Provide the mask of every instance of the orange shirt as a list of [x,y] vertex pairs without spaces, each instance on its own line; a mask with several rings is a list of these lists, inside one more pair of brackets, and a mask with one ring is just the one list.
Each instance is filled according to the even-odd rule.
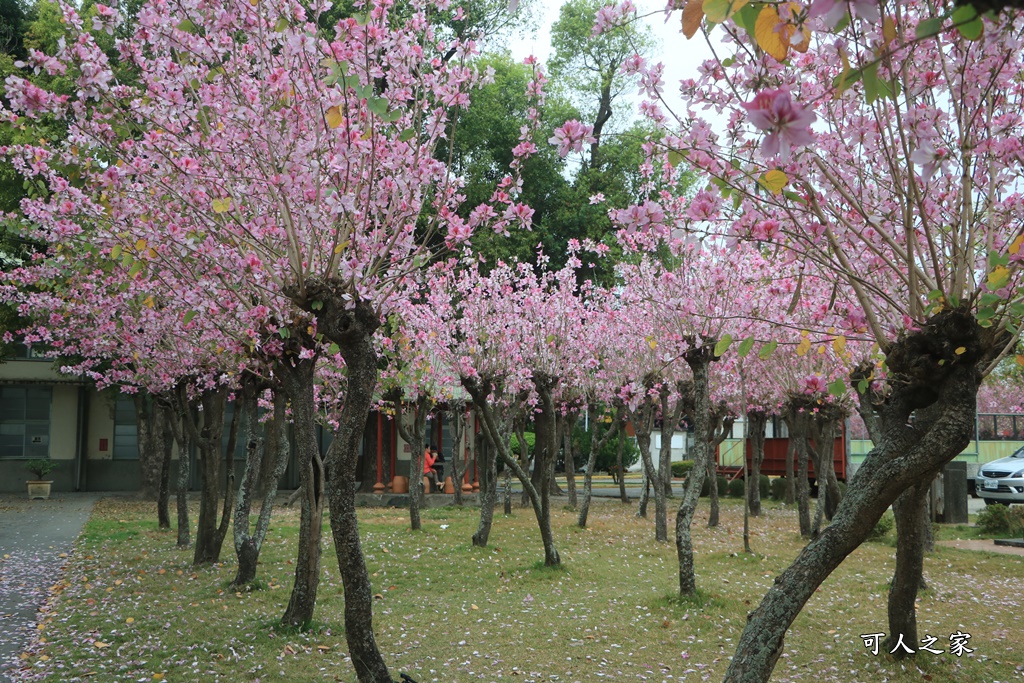
[[429,474],[432,472],[432,468],[436,460],[436,458],[432,455],[428,449],[424,453],[424,474]]

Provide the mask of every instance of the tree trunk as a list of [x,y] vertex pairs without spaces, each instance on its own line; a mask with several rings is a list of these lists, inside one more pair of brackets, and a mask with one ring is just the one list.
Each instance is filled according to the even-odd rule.
[[624,449],[625,439],[624,428],[620,428],[617,444],[616,454],[617,462],[618,480],[620,500],[623,504],[628,504],[629,502],[625,487],[624,477],[625,473],[623,466]]
[[797,470],[794,480],[800,532],[801,536],[807,538],[811,537],[811,524],[809,498],[808,439],[810,416],[804,405],[801,397],[791,397],[787,403],[785,410],[785,419],[788,427],[790,443],[794,452],[797,463]]
[[[525,438],[525,417],[519,415],[513,421],[513,429],[516,436],[519,447],[519,460],[521,468],[526,472],[530,472],[529,466],[532,454],[530,453],[529,446]],[[531,504],[529,494],[525,486],[522,492],[520,506],[525,507]]]
[[156,428],[160,433],[160,442],[161,458],[159,488],[157,500],[158,518],[158,526],[162,529],[171,529],[169,505],[170,501],[170,470],[174,440],[170,412],[172,408],[162,401],[157,404],[156,411]]
[[764,458],[764,453],[767,418],[767,414],[762,411],[748,412],[748,432],[750,439],[752,455],[751,459],[750,482],[748,489],[748,499],[750,515],[756,517],[761,515],[760,481],[761,469]]
[[367,302],[359,300],[353,305],[345,301],[333,285],[314,282],[309,285],[309,292],[302,305],[311,307],[314,300],[319,301],[318,328],[328,340],[338,345],[347,368],[347,392],[339,419],[337,432],[325,459],[325,489],[329,505],[332,534],[344,590],[345,634],[350,656],[360,683],[393,683],[377,645],[372,626],[372,591],[361,545],[355,504],[356,472],[362,429],[369,413],[377,380],[377,356],[372,342],[373,334],[380,324],[379,313]]
[[835,473],[834,462],[834,444],[836,429],[839,420],[844,419],[844,415],[837,407],[829,405],[821,408],[811,422],[811,431],[815,445],[811,450],[814,460],[816,476],[818,484],[818,497],[813,525],[811,531],[811,538],[816,537],[820,532],[824,519],[832,520],[842,496]]
[[903,634],[903,642],[915,649],[918,642],[916,615],[916,599],[923,580],[923,563],[926,541],[924,531],[929,522],[927,512],[927,502],[932,478],[921,481],[907,489],[897,497],[893,504],[897,535],[896,565],[888,597],[888,609],[889,635],[886,641],[886,647],[898,660],[910,654],[898,645],[898,634]]
[[[932,478],[969,443],[974,431],[977,389],[981,379],[978,368],[988,363],[1006,340],[983,339],[979,328],[970,313],[952,309],[933,316],[922,328],[893,343],[886,356],[891,390],[879,408],[881,438],[854,476],[831,524],[804,548],[793,563],[775,581],[757,609],[750,614],[725,677],[726,683],[761,683],[767,681],[783,649],[784,636],[808,599],[828,576],[864,540],[886,509],[908,488]],[[922,409],[930,406],[927,420],[920,419]],[[908,420],[916,410],[919,418],[912,425]],[[952,351],[961,347],[965,350],[958,355]]]
[[[609,427],[598,437],[600,430],[599,426],[602,421],[598,418],[596,407],[592,404],[588,404],[588,422],[590,426],[590,450],[585,468],[584,478],[583,497],[578,516],[577,523],[580,528],[586,528],[592,496],[592,477],[598,454],[603,449],[610,439],[618,433],[620,422],[624,413],[624,407],[619,407]],[[619,453],[619,466],[621,469],[621,447]]]
[[648,394],[636,411],[631,411],[647,481],[641,494],[641,503],[638,509],[638,515],[646,518],[646,506],[647,486],[653,489],[655,501],[655,533],[656,541],[667,542],[667,515],[665,491],[650,453],[650,436],[654,426],[655,403]]
[[433,400],[425,394],[417,395],[411,430],[403,416],[403,397],[401,391],[391,393],[390,399],[395,407],[395,420],[400,436],[411,448],[410,469],[409,508],[411,529],[416,532],[422,529],[420,509],[424,502],[423,479],[425,475],[424,470],[425,427],[427,417],[433,405]]
[[[545,566],[557,566],[560,562],[560,557],[554,545],[554,538],[550,523],[550,515],[544,512],[542,501],[543,493],[534,486],[529,476],[516,460],[511,456],[508,446],[501,440],[497,421],[488,399],[493,389],[492,383],[485,379],[462,377],[461,382],[463,386],[472,397],[482,421],[484,431],[490,444],[507,467],[511,467],[527,493],[537,519],[545,554]],[[540,466],[539,462],[535,467]]]
[[[271,449],[265,448],[264,431],[258,420],[257,404],[258,394],[253,390],[249,396],[244,391],[240,408],[245,410],[247,432],[245,469],[237,499],[234,527],[234,542],[239,564],[236,576],[232,583],[233,587],[247,586],[255,579],[259,557],[269,526],[278,484],[286,469],[289,453],[289,447],[286,430],[281,428],[286,418],[286,399],[283,391],[274,391],[274,411],[272,422],[276,428],[270,432],[278,439]],[[265,493],[255,529],[250,531],[251,502],[262,483]],[[273,453],[274,461],[267,482],[261,482],[261,475],[265,470],[263,462],[268,450]]]
[[174,439],[178,448],[178,470],[176,484],[177,532],[177,548],[187,548],[191,545],[190,525],[188,505],[188,495],[190,475],[191,440],[188,430],[184,428],[185,413],[192,410],[187,398],[187,394],[183,382],[175,391],[171,398],[172,402],[172,408],[168,414]]
[[568,505],[575,511],[578,505],[577,492],[575,477],[575,464],[573,454],[574,433],[578,418],[578,412],[574,411],[564,418],[563,423],[562,436],[564,459],[564,467],[567,480],[567,485]]
[[[218,561],[227,529],[222,523],[218,526],[218,505],[220,498],[221,441],[224,425],[225,406],[229,390],[224,386],[204,393],[200,400],[203,407],[202,426],[198,426],[195,421],[186,418],[185,425],[198,448],[200,458],[201,490],[200,505],[193,561],[194,565],[214,564]],[[233,491],[229,488],[225,499],[233,499]],[[229,472],[229,483],[233,478]]]
[[[285,395],[290,399],[296,451],[295,463],[300,475],[299,498],[301,502],[299,534],[293,585],[288,604],[281,620],[285,626],[302,627],[310,623],[313,619],[321,571],[323,512],[324,508],[324,468],[316,435],[317,422],[314,399],[314,390],[316,358],[294,358],[281,360],[275,366],[275,374],[279,377]],[[282,440],[287,438],[286,425],[282,423],[280,429]],[[275,414],[278,409],[275,395]]]
[[[694,464],[687,479],[676,517],[675,538],[678,562],[679,591],[681,596],[693,596],[696,592],[696,586],[691,529],[692,521],[698,504],[713,438],[711,431],[711,406],[709,378],[710,364],[715,358],[711,347],[706,346],[689,350],[684,357],[693,374],[692,415],[694,426]],[[716,482],[712,481],[711,486],[716,488]]]
[[728,406],[723,402],[712,409],[709,416],[710,444],[707,452],[708,470],[708,475],[710,479],[709,492],[709,504],[708,528],[717,528],[720,521],[720,503],[719,499],[717,466],[718,462],[718,449],[730,432],[735,418],[728,415]]
[[548,536],[544,539],[545,551],[545,566],[559,566],[560,558],[555,548],[551,531],[551,518],[550,501],[554,480],[554,467],[558,449],[559,421],[555,408],[552,393],[558,382],[557,378],[540,373],[534,373],[533,382],[538,394],[540,411],[535,420],[536,431],[535,470],[543,473],[537,489],[540,495],[540,514],[538,521]]
[[492,488],[486,485],[490,478],[489,473],[496,469],[494,451],[488,444],[484,443],[477,450],[477,462],[478,472],[483,474],[479,495],[480,511],[480,517],[477,531],[472,535],[472,545],[479,547],[486,547],[489,540],[489,535],[493,521],[493,514],[495,502]]
[[785,466],[785,504],[792,505],[796,503],[796,475],[795,468],[796,440],[791,432],[788,438]]
[[465,405],[459,402],[449,404],[449,413],[452,433],[451,472],[451,477],[453,484],[454,504],[460,508],[463,504],[461,482],[464,469],[462,454],[464,449],[462,444],[464,436],[468,440],[468,433],[465,423]]
[[133,394],[137,431],[138,454],[140,473],[140,489],[139,494],[142,499],[156,501],[159,494],[159,485],[162,466],[162,459],[163,451],[158,442],[161,435],[158,425],[154,424],[156,418],[157,408],[154,398],[143,392]]

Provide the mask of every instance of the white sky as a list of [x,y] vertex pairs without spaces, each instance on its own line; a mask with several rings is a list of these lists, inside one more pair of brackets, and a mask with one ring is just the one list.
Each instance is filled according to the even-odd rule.
[[[681,79],[695,77],[697,66],[712,55],[699,34],[689,41],[681,33],[681,10],[674,10],[666,23],[664,14],[665,0],[633,0],[641,20],[651,26],[658,45],[652,58],[652,62],[662,61],[665,65],[664,80],[664,97],[675,113],[682,115],[686,112],[678,93],[678,83]],[[535,0],[538,19],[538,29],[535,34],[522,37],[514,37],[508,42],[514,59],[520,60],[532,54],[544,63],[551,53],[550,38],[550,27],[558,18],[562,0]],[[635,98],[633,105],[635,109],[640,99]]]

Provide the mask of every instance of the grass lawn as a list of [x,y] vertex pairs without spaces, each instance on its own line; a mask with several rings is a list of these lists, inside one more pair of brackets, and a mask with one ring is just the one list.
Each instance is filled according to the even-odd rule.
[[[588,531],[577,530],[572,512],[557,510],[553,524],[565,568],[553,571],[537,566],[543,552],[530,509],[516,509],[510,518],[497,512],[489,548],[472,548],[469,538],[477,523],[476,509],[425,509],[423,533],[410,533],[406,510],[360,509],[363,545],[375,589],[375,627],[379,645],[394,676],[406,672],[419,682],[508,681],[721,681],[748,613],[801,548],[795,511],[770,503],[765,516],[752,521],[753,556],[742,554],[742,504],[724,499],[722,527],[706,530],[706,501],[701,502],[694,528],[700,599],[683,603],[673,597],[676,578],[675,546],[654,543],[652,521],[634,518],[634,507],[596,499]],[[274,627],[289,597],[298,511],[278,509],[260,566],[261,589],[241,594],[225,590],[234,572],[230,533],[220,566],[192,569],[191,552],[174,549],[175,533],[157,530],[152,506],[118,499],[99,503],[72,557],[65,581],[57,585],[39,625],[40,642],[23,656],[22,680],[123,682],[150,681],[186,682],[355,681],[344,643],[341,587],[332,546],[325,549],[316,624],[302,633]],[[1024,558],[940,547],[925,560],[929,589],[919,596],[919,634],[933,635],[943,654],[918,653],[916,661],[897,662],[883,652],[874,657],[859,635],[886,631],[886,592],[893,568],[893,546],[871,542],[854,553],[817,592],[793,626],[773,681],[991,682],[1024,680]],[[972,652],[958,658],[949,652],[949,635],[958,631],[969,633]]]

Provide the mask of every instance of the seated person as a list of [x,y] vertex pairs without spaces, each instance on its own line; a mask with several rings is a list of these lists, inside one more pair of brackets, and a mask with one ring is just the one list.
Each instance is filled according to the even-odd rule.
[[[436,457],[436,449],[425,448],[423,456],[424,462],[423,474],[433,485],[433,490],[439,488],[437,477],[437,474],[434,468]],[[431,492],[428,486],[427,493]],[[434,453],[430,452],[434,449]]]

